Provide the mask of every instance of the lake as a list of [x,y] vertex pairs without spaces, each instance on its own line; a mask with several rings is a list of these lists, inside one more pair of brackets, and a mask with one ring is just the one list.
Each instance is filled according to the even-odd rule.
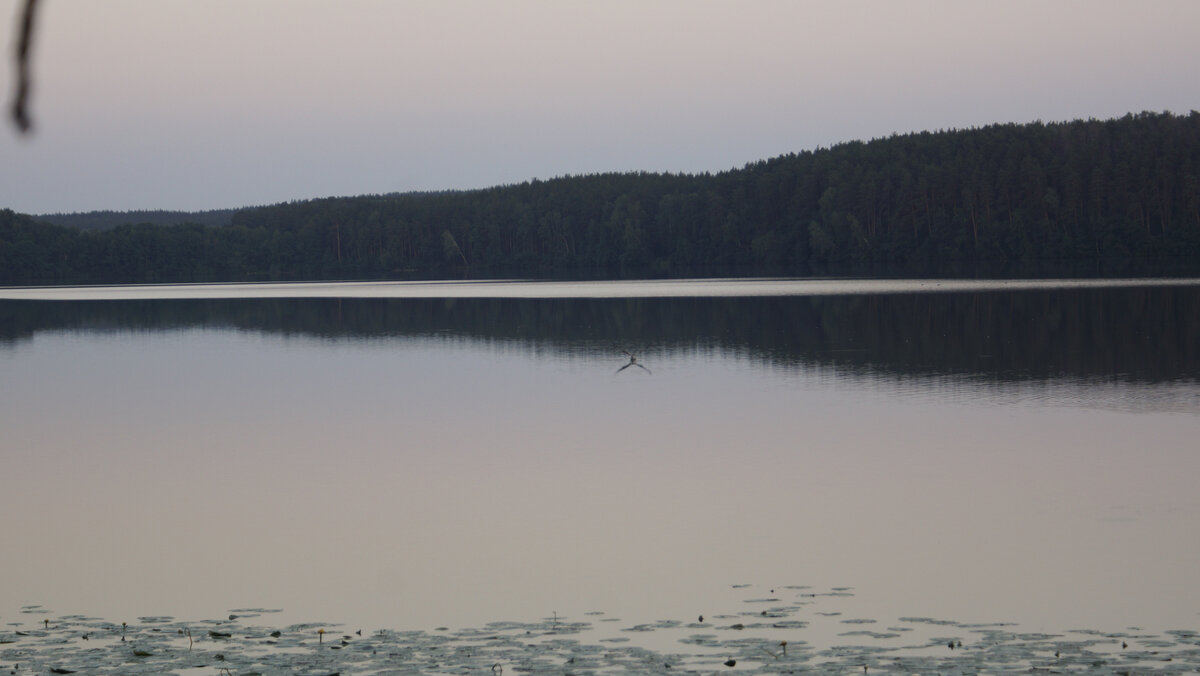
[[827,593],[792,640],[823,646],[844,644],[855,621],[881,629],[915,617],[962,623],[1015,623],[1023,632],[1200,630],[1200,490],[1200,280],[817,280],[765,279],[637,282],[493,282],[163,286],[0,290],[0,508],[4,521],[0,622],[32,623],[70,613],[133,623],[137,617],[221,618],[234,609],[282,609],[278,622],[343,622],[348,629],[430,630],[511,621],[613,619],[610,634],[640,623],[738,616],[750,603]]

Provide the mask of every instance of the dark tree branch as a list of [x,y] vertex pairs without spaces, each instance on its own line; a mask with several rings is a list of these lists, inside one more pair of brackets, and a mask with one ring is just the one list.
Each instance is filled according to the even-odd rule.
[[32,127],[32,121],[27,110],[27,104],[32,84],[32,79],[30,73],[30,53],[35,24],[35,17],[38,0],[25,0],[21,15],[19,33],[17,38],[16,61],[17,78],[11,113],[13,122],[21,133],[28,132]]

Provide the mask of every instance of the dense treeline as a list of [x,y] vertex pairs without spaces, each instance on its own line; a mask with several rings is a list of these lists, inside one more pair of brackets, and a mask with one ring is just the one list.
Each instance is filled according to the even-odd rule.
[[90,281],[124,282],[357,278],[382,278],[457,270],[619,268],[667,273],[717,267],[791,271],[812,263],[1077,260],[1126,260],[1131,258],[1200,257],[1200,112],[1187,115],[1144,113],[1113,120],[997,125],[976,129],[902,135],[778,157],[719,174],[683,175],[636,173],[567,177],[474,191],[320,199],[238,210],[226,227],[127,225],[97,232],[57,229],[9,212],[0,214],[0,283],[30,283]]
[[186,223],[191,223],[209,226],[224,226],[230,223],[235,209],[218,209],[197,212],[158,210],[115,211],[108,210],[77,213],[55,213],[36,216],[38,220],[57,225],[69,226],[84,229],[105,229],[130,224],[176,225]]

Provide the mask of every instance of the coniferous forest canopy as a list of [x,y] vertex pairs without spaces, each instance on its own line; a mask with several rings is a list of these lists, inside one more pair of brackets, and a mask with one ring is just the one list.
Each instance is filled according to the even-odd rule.
[[97,211],[82,213],[59,213],[36,216],[38,220],[57,225],[63,225],[86,229],[104,229],[130,224],[174,225],[187,223],[216,226],[229,224],[235,209],[220,209],[198,212],[155,210],[141,210],[129,212],[111,211]]
[[901,135],[781,156],[718,174],[617,173],[567,177],[478,190],[318,199],[205,214],[195,222],[166,225],[137,217],[158,212],[130,212],[130,223],[114,227],[111,212],[100,228],[87,228],[84,218],[56,219],[74,225],[56,225],[8,210],[0,211],[0,284],[110,283],[388,278],[470,271],[634,270],[660,274],[733,267],[786,272],[819,264],[1148,260],[1200,258],[1200,112],[1187,114],[1143,113],[1112,120],[993,125],[981,128]]

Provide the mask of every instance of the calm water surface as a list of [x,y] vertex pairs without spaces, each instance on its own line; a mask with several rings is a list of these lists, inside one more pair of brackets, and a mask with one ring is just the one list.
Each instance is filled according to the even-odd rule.
[[0,618],[27,604],[115,619],[141,616],[218,617],[237,607],[284,608],[289,618],[404,630],[602,612],[638,623],[732,610],[731,585],[853,587],[838,611],[887,623],[904,616],[945,617],[966,622],[1011,621],[1031,630],[1200,627],[1200,492],[1200,284],[1195,280],[920,286],[910,282],[847,283],[839,292],[782,281],[591,285],[495,292],[496,285],[447,284],[439,297],[428,285],[315,294],[301,288],[195,294],[193,289],[4,290],[0,302],[0,509],[5,523]]

